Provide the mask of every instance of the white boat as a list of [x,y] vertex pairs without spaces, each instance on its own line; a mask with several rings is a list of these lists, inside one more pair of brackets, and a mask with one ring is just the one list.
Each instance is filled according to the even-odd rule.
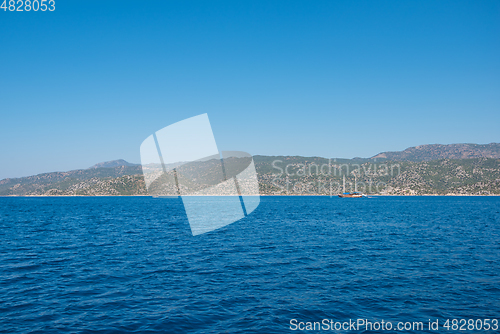
[[341,198],[358,198],[367,197],[364,194],[357,192],[357,182],[356,175],[357,174],[353,173],[355,177],[355,191],[353,192],[346,192],[345,189],[345,174],[343,177],[343,193],[338,195]]

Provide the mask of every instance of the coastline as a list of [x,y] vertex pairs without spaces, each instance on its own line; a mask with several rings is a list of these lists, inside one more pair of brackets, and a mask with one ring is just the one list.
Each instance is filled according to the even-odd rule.
[[[124,197],[128,198],[133,197],[147,197],[154,198],[150,195],[0,195],[0,198],[53,198],[76,197]],[[370,197],[499,197],[500,194],[490,194],[486,195],[470,194],[423,194],[417,195],[411,194],[407,195],[391,194],[365,194]],[[262,195],[255,194],[251,195],[244,195],[247,196],[276,197],[338,197],[338,194],[329,195],[321,194],[260,194]],[[226,197],[226,195],[182,195],[186,197]]]

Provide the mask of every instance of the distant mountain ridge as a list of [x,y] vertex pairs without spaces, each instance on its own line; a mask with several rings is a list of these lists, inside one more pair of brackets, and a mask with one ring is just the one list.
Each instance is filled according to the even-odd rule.
[[104,162],[98,163],[90,167],[89,169],[104,168],[112,168],[122,166],[132,167],[139,166],[139,164],[136,164],[130,163],[122,159],[117,159],[119,160],[115,160]]
[[409,161],[416,162],[437,160],[444,159],[461,159],[484,158],[489,158],[500,159],[500,143],[480,144],[465,144],[451,144],[445,145],[439,144],[421,145],[408,148],[403,151],[385,152],[380,153],[369,159],[385,159],[393,161]]
[[[318,166],[333,164],[339,166],[351,165],[350,170],[361,166],[366,175],[359,175],[358,181],[369,185],[382,183],[386,185],[384,193],[396,195],[445,194],[480,195],[500,194],[500,144],[493,143],[484,145],[473,144],[427,145],[412,147],[400,152],[383,152],[371,158],[339,159],[330,159],[318,157],[286,156],[253,156],[258,177],[261,194],[276,195],[290,194],[290,189],[307,189],[312,185],[327,181],[341,183],[342,179],[341,174],[325,176],[315,173],[309,175],[299,176],[298,169],[317,171]],[[63,172],[46,173],[20,178],[9,178],[0,180],[0,196],[23,196],[30,195],[71,196],[148,195],[142,174],[143,166],[120,159],[96,164],[90,168]],[[391,176],[382,173],[390,164]],[[317,193],[324,194],[325,189],[318,186]],[[392,175],[392,168],[396,166],[397,174]],[[347,179],[352,176],[347,172]],[[366,191],[370,193],[375,193],[371,190]],[[311,194],[307,191],[303,194]]]
[[[73,188],[79,188],[83,184],[94,183],[98,180],[109,180],[136,175],[142,179],[142,168],[140,165],[126,166],[123,165],[114,167],[104,167],[75,170],[64,172],[57,172],[45,173],[26,177],[16,178],[9,178],[0,180],[0,195],[38,195],[47,193],[48,190],[53,190],[51,194],[57,194],[54,190],[65,190]],[[100,186],[104,193],[107,193],[106,186]],[[110,192],[119,195],[120,193]]]

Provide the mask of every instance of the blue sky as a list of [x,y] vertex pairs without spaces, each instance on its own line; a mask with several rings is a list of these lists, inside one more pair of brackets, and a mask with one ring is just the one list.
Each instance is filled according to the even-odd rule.
[[372,156],[382,151],[404,149],[411,146],[434,143],[480,143],[499,142],[500,106],[500,1],[132,1],[56,1],[56,12],[0,12],[0,154],[0,178],[24,176],[44,172],[86,168],[98,162],[122,158],[132,162],[140,162],[139,147],[145,138],[160,128],[192,116],[208,113],[219,149],[247,151],[252,154],[337,157]]

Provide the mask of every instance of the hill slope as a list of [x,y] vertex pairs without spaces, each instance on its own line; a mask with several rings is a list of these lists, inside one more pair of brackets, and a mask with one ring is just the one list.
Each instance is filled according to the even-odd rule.
[[[40,195],[45,194],[50,191],[55,194],[62,194],[69,189],[79,189],[86,183],[96,183],[96,180],[103,181],[120,178],[126,176],[138,175],[142,178],[142,166],[118,166],[107,168],[93,168],[63,172],[57,172],[47,173],[21,178],[11,178],[0,180],[0,195]],[[88,193],[82,192],[76,191],[65,194],[77,195],[81,194],[84,195]],[[116,193],[110,190],[108,193],[104,187],[102,194],[107,194]]]
[[136,167],[141,165],[130,163],[122,159],[118,159],[120,160],[116,160],[104,162],[96,164],[89,168],[111,168],[123,166],[130,167]]
[[460,159],[483,158],[500,158],[500,143],[492,143],[483,145],[477,144],[455,144],[443,145],[439,144],[423,145],[408,148],[403,151],[389,152],[382,152],[372,157],[371,159],[385,159],[395,161],[429,161],[443,159]]
[[[368,194],[420,195],[429,194],[500,195],[500,159],[485,158],[467,159],[446,159],[418,162],[407,161],[374,163],[370,161],[348,160],[332,160],[315,157],[283,157],[255,156],[254,160],[259,182],[260,193],[271,195],[334,195],[342,191],[343,176],[346,176],[346,191],[354,191],[354,170],[357,176],[357,190]],[[0,181],[0,195],[84,195],[88,196],[111,195],[147,195],[141,167],[131,167],[122,166],[111,168],[96,168],[66,172],[48,173],[19,179],[7,179]]]
[[[341,186],[345,175],[347,191],[353,191],[354,183],[353,171],[356,171],[358,190],[367,193],[410,195],[435,194],[489,195],[500,194],[500,144],[492,143],[487,145],[467,144],[437,145],[425,145],[409,148],[400,152],[383,152],[369,159],[329,159],[318,157],[284,156],[254,156],[261,194],[279,195],[294,194],[335,194],[342,191]],[[6,179],[0,181],[0,195],[6,196],[41,195],[147,195],[141,166],[129,163],[123,160],[115,160],[94,165],[88,169],[60,172],[46,173],[22,178]]]

